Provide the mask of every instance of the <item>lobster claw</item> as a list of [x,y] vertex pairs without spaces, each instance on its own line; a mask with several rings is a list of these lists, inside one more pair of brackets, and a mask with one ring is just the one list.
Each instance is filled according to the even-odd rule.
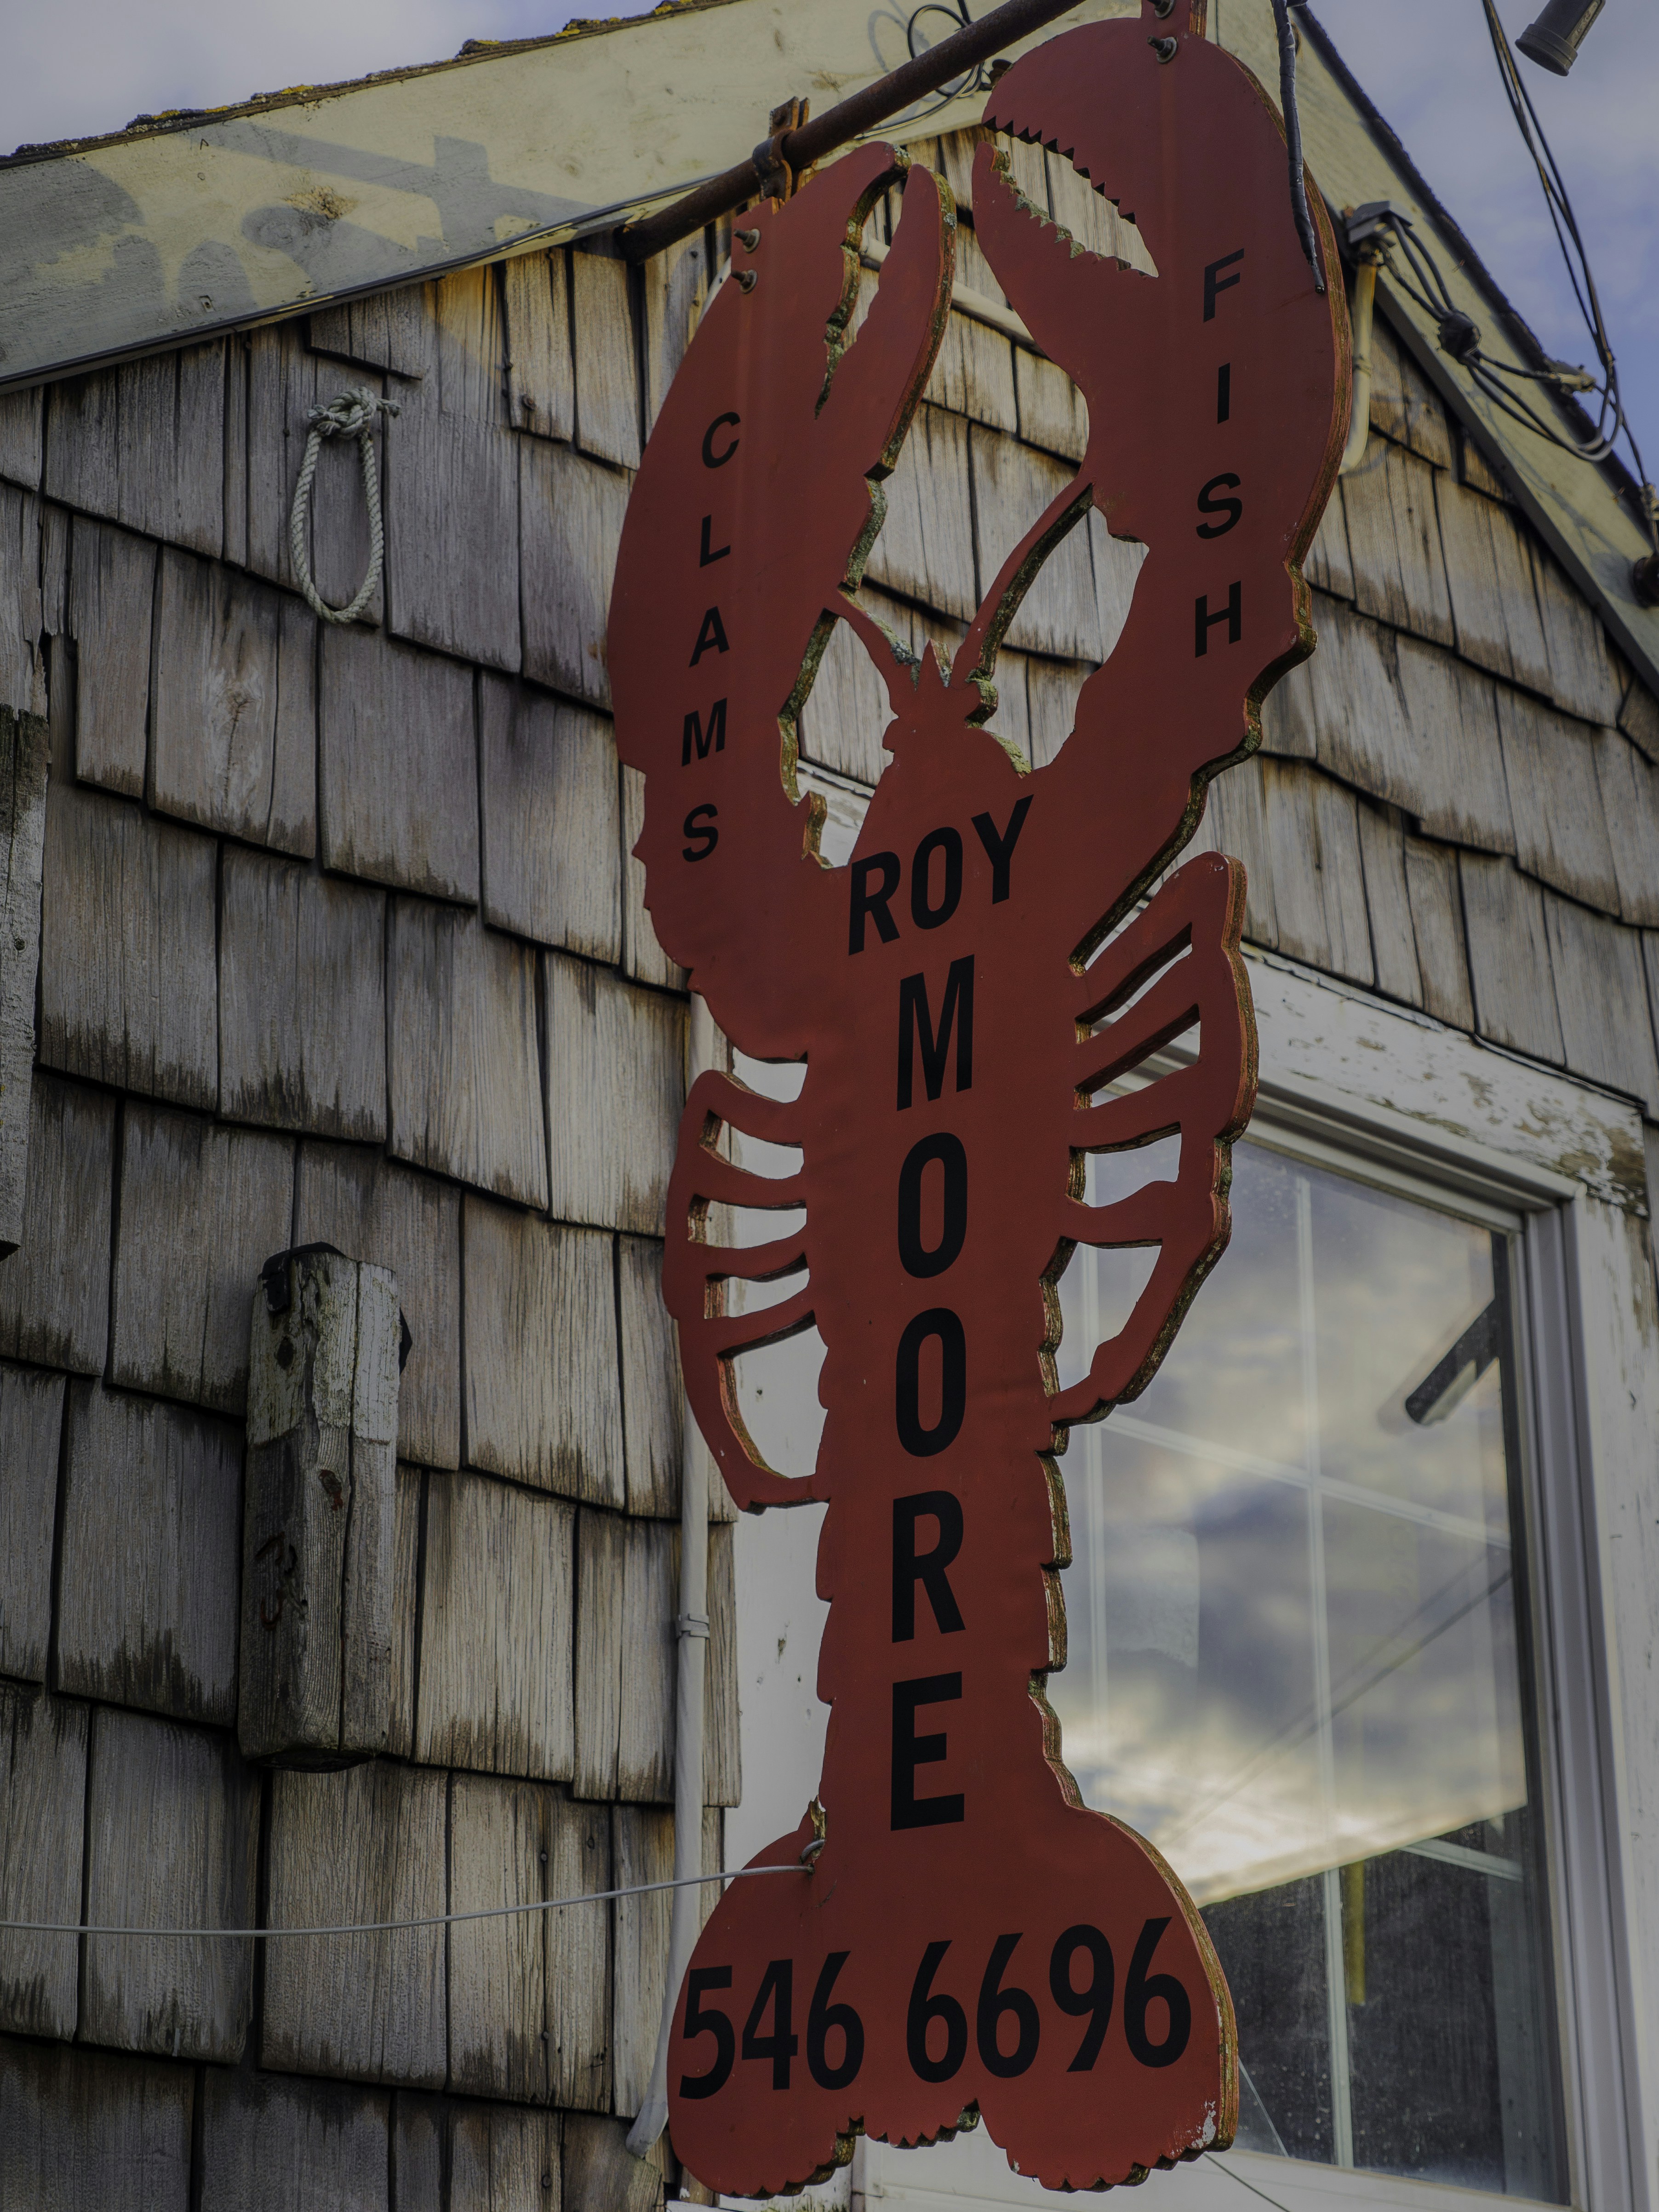
[[[807,926],[827,893],[816,858],[817,820],[794,788],[794,720],[827,641],[841,586],[858,577],[882,514],[875,483],[891,469],[944,335],[952,276],[954,214],[948,191],[891,147],[871,145],[832,165],[788,203],[763,206],[740,220],[730,281],[714,297],[664,404],[628,507],[611,608],[609,643],[619,753],[647,776],[645,830],[636,850],[647,866],[647,901],[663,947],[691,974],[720,1022],[768,1056],[799,1057],[811,981],[800,963],[826,935]],[[905,185],[904,212],[867,319],[850,343],[862,228],[878,197],[892,183]],[[753,961],[757,936],[799,949],[794,960]]]

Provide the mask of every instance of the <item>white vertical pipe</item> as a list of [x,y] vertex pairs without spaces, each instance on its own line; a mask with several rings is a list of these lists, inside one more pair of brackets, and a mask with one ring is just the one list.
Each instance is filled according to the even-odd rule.
[[[702,1874],[706,1658],[709,1632],[708,1613],[708,1456],[688,1402],[683,1402],[681,1553],[677,1636],[678,1646],[675,1759],[675,1878],[687,1883]],[[626,2140],[634,2156],[644,2157],[664,2132],[668,2115],[667,2081],[668,2053],[678,1993],[702,1924],[702,1887],[684,1886],[672,1891],[671,1936],[665,2000],[648,2095]],[[724,1066],[722,1042],[704,1000],[694,991],[689,1005],[687,1090],[709,1068]]]
[[1374,247],[1362,247],[1355,273],[1352,309],[1352,404],[1350,434],[1339,472],[1342,476],[1354,471],[1367,451],[1370,425],[1375,290],[1380,257]]

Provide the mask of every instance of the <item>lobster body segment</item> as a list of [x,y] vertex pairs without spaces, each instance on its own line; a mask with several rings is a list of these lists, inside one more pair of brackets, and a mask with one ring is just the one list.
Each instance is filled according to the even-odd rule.
[[[1340,283],[1321,294],[1297,241],[1276,118],[1239,65],[1146,0],[1139,21],[1091,25],[1039,47],[998,81],[987,120],[1066,153],[1143,224],[1156,277],[1089,255],[1031,212],[981,147],[975,176],[979,240],[1036,339],[1086,392],[1091,434],[1079,471],[1010,556],[949,671],[894,653],[855,595],[889,471],[939,346],[952,256],[949,195],[887,149],[863,148],[739,229],[732,264],[665,404],[629,505],[611,623],[619,750],[646,775],[647,896],[659,936],[744,1052],[807,1065],[799,1098],[779,1105],[715,1074],[692,1091],[671,1191],[664,1280],[697,1423],[741,1506],[826,1500],[817,1581],[830,1604],[817,1688],[832,1710],[818,1799],[761,1860],[811,1869],[729,1890],[702,1932],[675,2013],[669,2084],[675,2148],[702,2182],[748,2197],[799,2187],[842,2156],[859,2127],[902,2144],[933,2141],[979,2116],[1018,2171],[1059,2187],[1107,2186],[1231,2142],[1238,2096],[1231,2002],[1203,1923],[1170,1869],[1126,1826],[1080,1805],[1043,1686],[1065,1657],[1066,1499],[1057,1463],[1068,1429],[1144,1389],[1228,1233],[1229,1152],[1255,1097],[1255,1040],[1242,962],[1243,869],[1204,854],[1155,885],[1196,826],[1208,777],[1254,747],[1266,689],[1312,645],[1299,562],[1329,490],[1347,426]],[[1149,548],[1120,646],[1084,686],[1068,744],[1036,772],[985,724],[999,642],[1042,558],[1090,505]],[[793,727],[832,625],[844,618],[872,655],[893,708],[886,767],[847,865],[826,867],[794,780]],[[733,1363],[746,1351],[812,1325],[824,1340],[823,1443],[808,1478],[767,1468],[742,1423]],[[1134,1310],[1061,1392],[1056,1280],[1079,1244],[1157,1248]],[[902,175],[905,210],[869,316],[847,346],[858,228],[876,192]],[[1176,1175],[1109,1207],[1087,1202],[1087,1158],[1177,1137]],[[769,1182],[725,1156],[726,1130],[800,1148],[799,1171]],[[708,1240],[713,1207],[771,1208],[779,1232],[740,1249]],[[740,1311],[735,1285],[777,1282],[781,1302]]]

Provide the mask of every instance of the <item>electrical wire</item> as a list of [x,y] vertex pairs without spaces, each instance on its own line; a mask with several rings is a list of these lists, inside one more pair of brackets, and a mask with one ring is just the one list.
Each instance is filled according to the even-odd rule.
[[[1376,242],[1391,280],[1436,323],[1440,348],[1460,364],[1498,412],[1569,453],[1595,463],[1611,458],[1620,436],[1626,441],[1641,491],[1641,520],[1656,552],[1659,554],[1659,508],[1620,392],[1617,365],[1579,225],[1563,177],[1534,110],[1492,0],[1482,0],[1489,35],[1511,112],[1536,172],[1576,300],[1600,365],[1600,376],[1547,358],[1541,368],[1496,359],[1483,349],[1479,325],[1455,301],[1431,251],[1401,211],[1389,208],[1382,220],[1393,239],[1379,234]],[[1595,394],[1597,414],[1589,440],[1574,437],[1526,395],[1529,383],[1563,394]],[[1394,259],[1390,245],[1397,245],[1406,270]]]
[[486,1919],[561,1910],[570,1906],[767,1875],[810,1873],[810,1864],[790,1863],[722,1870],[714,1874],[674,1879],[556,1899],[390,1922],[308,1927],[219,1928],[141,1928],[0,1919],[0,1931],[110,1938],[149,1937],[188,1940],[211,1938],[267,1941],[286,1937],[351,1936],[407,1931]]

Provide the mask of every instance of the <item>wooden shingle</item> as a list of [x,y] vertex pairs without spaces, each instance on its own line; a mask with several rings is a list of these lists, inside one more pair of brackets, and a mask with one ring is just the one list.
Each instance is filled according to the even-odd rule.
[[[662,1246],[654,1240],[624,1236],[617,1241],[623,1403],[627,1448],[627,1508],[630,1514],[664,1518],[679,1512],[684,1410],[683,1387],[675,1329],[661,1299]],[[723,1484],[711,1486],[723,1495]]]
[[82,779],[129,796],[142,796],[145,781],[152,630],[157,554],[154,544],[79,514],[73,519],[68,618],[70,635],[76,642],[74,773]]
[[52,1568],[64,1384],[63,1375],[0,1363],[0,1674],[34,1682],[45,1680],[52,1617]]
[[1618,731],[1602,727],[1592,732],[1597,778],[1618,885],[1620,914],[1629,923],[1659,925],[1659,770]]
[[1297,763],[1263,759],[1260,762],[1279,948],[1313,966],[1368,985],[1374,977],[1354,796],[1328,779]]
[[293,1140],[224,1127],[132,1103],[124,1115],[119,1231],[113,1274],[111,1382],[234,1414],[242,1413],[246,1396],[249,1309],[262,1264],[289,1244],[294,1176]]
[[960,417],[925,404],[918,409],[896,468],[880,487],[886,503],[886,516],[865,569],[870,581],[964,621],[971,617],[977,599],[969,453],[969,426]]
[[562,1495],[621,1506],[626,1486],[618,1389],[611,1240],[605,1235],[550,1224],[468,1194],[465,1209],[466,1451],[469,1465]]
[[568,1779],[574,1763],[574,1508],[562,1500],[531,1495],[486,1477],[460,1475],[434,1480],[428,1492],[420,1634],[421,1659],[415,1757],[423,1764],[462,1767],[495,1774]]
[[1453,848],[1407,834],[1405,841],[1406,872],[1425,1009],[1437,1018],[1465,1030],[1473,1029],[1474,1020],[1464,926],[1457,852]]
[[[404,1920],[443,1914],[446,1905],[446,1776],[375,1760],[339,1773],[281,1772],[272,1778],[268,1854],[268,1917],[270,1924],[311,1925]],[[270,2069],[441,2087],[446,2075],[447,1945],[441,1927],[392,1934],[272,1943],[266,1948],[260,2063]]]
[[617,757],[611,725],[604,717],[486,675],[479,690],[483,906],[486,921],[519,934],[611,963],[621,957],[622,829]]
[[1423,1002],[1406,869],[1403,827],[1396,811],[1358,802],[1358,826],[1376,988],[1386,994],[1418,1006]]
[[152,807],[210,829],[308,858],[314,851],[316,778],[315,617],[304,604],[223,567],[166,548],[161,560],[153,711],[147,794]]
[[681,992],[687,985],[686,972],[664,953],[646,902],[646,869],[635,853],[645,828],[646,793],[644,775],[634,767],[623,766],[621,772],[623,849],[623,967],[634,980]]
[[416,1659],[418,1625],[420,1549],[426,1475],[420,1468],[400,1464],[397,1468],[394,1532],[393,1601],[392,1667],[392,1687],[386,1747],[389,1756],[408,1759],[413,1756],[416,1680]]
[[413,1340],[399,1386],[398,1442],[399,1456],[429,1467],[453,1468],[459,1464],[460,1194],[453,1188],[364,1149],[307,1142],[301,1148],[295,1192],[295,1242],[329,1242],[351,1257],[391,1268]]
[[1075,722],[1081,688],[1091,671],[1086,664],[1059,661],[1034,655],[1026,657],[1025,666],[1030,757],[1036,767],[1046,765],[1054,759],[1071,733]]
[[322,641],[319,689],[321,856],[325,866],[438,897],[475,902],[478,894],[477,757],[472,677],[453,662],[386,641],[365,630],[327,626]]
[[316,312],[308,319],[309,343],[314,351],[412,377],[424,373],[427,352],[425,331],[426,287],[410,283]]
[[20,1248],[0,1267],[0,1353],[78,1373],[99,1373],[104,1368],[108,1322],[111,1221],[113,1194],[113,1145],[117,1102],[113,1097],[36,1073],[32,1087],[27,1180]]
[[926,393],[927,400],[995,430],[1011,434],[1018,431],[1020,417],[1015,386],[1014,348],[1008,336],[968,315],[955,311],[947,319],[943,341]]
[[216,556],[222,549],[226,370],[224,341],[173,350],[52,386],[48,394],[45,489],[70,507],[120,522],[152,537]]
[[[988,594],[1002,564],[1052,499],[1063,491],[1074,471],[1008,439],[976,428],[972,434],[979,587]],[[1006,634],[1012,647],[1064,659],[1098,660],[1103,657],[1100,615],[1092,564],[1087,514],[1083,514],[1043,562]]]
[[557,1218],[660,1235],[667,1184],[684,1097],[684,1003],[624,982],[606,971],[551,951],[547,955],[548,1103],[551,1157],[551,1211]]
[[562,2212],[656,2212],[661,2201],[662,2177],[652,2161],[635,2158],[626,2147],[629,2122],[595,2115],[572,2113],[562,2125]]
[[1542,626],[1533,587],[1533,565],[1525,531],[1513,511],[1443,476],[1437,486],[1442,537],[1459,651],[1463,657],[1512,682],[1539,690],[1548,690],[1549,670]]
[[241,1437],[233,1425],[87,1382],[71,1386],[64,1463],[57,1686],[73,1694],[226,1727],[234,1723],[236,1708],[238,1597],[241,1548]]
[[[703,1796],[708,1807],[732,1807],[741,1802],[740,1713],[737,1668],[737,1611],[734,1532],[731,1527],[710,1527],[708,1576],[710,1635],[706,1670]],[[711,1470],[711,1491],[724,1492],[718,1474]],[[712,1891],[705,1902],[714,1902]]]
[[1659,763],[1659,701],[1638,677],[1627,672],[1617,719],[1619,728],[1636,744],[1650,760]]
[[1593,606],[1541,544],[1534,539],[1531,549],[1539,611],[1544,635],[1547,668],[1547,690],[1566,711],[1595,723],[1612,723],[1618,713],[1619,685],[1612,664],[1606,634]]
[[1280,941],[1276,902],[1274,859],[1267,819],[1265,777],[1271,763],[1259,756],[1214,778],[1207,787],[1205,813],[1188,851],[1217,850],[1243,861],[1247,880],[1244,935],[1254,943],[1274,949]]
[[1450,469],[1454,459],[1446,410],[1393,331],[1379,314],[1373,324],[1370,424],[1376,432],[1407,447],[1442,469]]
[[1013,350],[1013,368],[1018,405],[1018,433],[1022,441],[1074,462],[1081,460],[1088,439],[1087,408],[1083,396],[1065,372],[1040,354],[1018,344]]
[[1394,445],[1377,442],[1358,469],[1340,480],[1354,580],[1354,596],[1359,610],[1439,644],[1454,642],[1452,614],[1435,503],[1435,471],[1425,460]]
[[399,1158],[536,1206],[548,1204],[547,1160],[541,1109],[534,953],[528,947],[485,927],[476,915],[401,897],[392,903],[389,943],[391,1150]]
[[210,1109],[218,1097],[216,890],[218,851],[213,840],[147,816],[131,803],[55,777],[47,787],[41,931],[40,1055],[46,1064],[128,1090]]
[[[674,1626],[679,1583],[680,1530],[674,1522],[628,1520],[623,1524],[625,1532],[620,1609],[623,1661],[614,1795],[629,1802],[665,1802],[672,1800],[677,1644]],[[583,1577],[581,1603],[590,1607],[601,1595],[592,1577]]]
[[44,609],[40,586],[41,549],[40,503],[36,497],[0,484],[0,571],[7,577],[8,587],[0,596],[0,707],[19,714],[44,714],[47,709],[45,664],[41,650]]
[[1347,601],[1354,596],[1353,567],[1348,544],[1346,520],[1340,493],[1334,487],[1304,561],[1304,574],[1310,586]]
[[374,1142],[385,1139],[386,1123],[385,972],[386,895],[235,847],[226,848],[222,880],[219,996],[221,1111],[229,1118]]
[[698,325],[707,299],[709,277],[708,251],[702,234],[646,263],[643,270],[645,383],[647,434]]
[[1459,862],[1474,1005],[1479,1033],[1494,1041],[1559,1066],[1564,1057],[1561,1022],[1544,915],[1544,893],[1507,861],[1463,853]]
[[572,312],[571,331],[574,361],[576,437],[583,450],[626,468],[638,467],[641,453],[638,378],[627,263],[578,248],[571,254]]
[[538,440],[520,440],[520,543],[522,573],[524,673],[539,683],[608,709],[611,697],[605,641],[609,605],[629,489],[627,477],[578,453]]
[[[458,1924],[449,1936],[448,1985],[451,2087],[460,2092],[541,2101],[546,2099],[549,2051],[544,2029],[546,2004],[544,1914],[528,1912]],[[448,1843],[452,1910],[462,1913],[538,1901],[544,1895],[545,1791],[532,1784],[507,1783],[482,1776],[458,1775],[451,1788]]]
[[0,1258],[16,1249],[27,1206],[31,1091],[36,1048],[36,1015],[51,728],[44,718],[0,708]]
[[[0,1685],[0,1917],[73,1924],[80,1921],[89,1712],[81,1704]],[[77,1938],[11,1930],[0,1933],[0,2027],[20,2033],[68,2039],[75,2035],[79,2011]],[[0,2195],[0,2203],[31,2201]]]
[[617,1744],[620,1732],[623,1664],[622,1604],[630,1528],[650,1524],[631,1522],[617,1515],[584,1510],[578,1516],[575,1645],[576,1737],[574,1791],[580,1799],[607,1800],[616,1794]]
[[560,2212],[561,2120],[558,2114],[501,2104],[475,2104],[453,2106],[450,2112],[450,2203],[455,2207],[475,2205],[492,2212]]
[[1498,691],[1498,720],[1516,833],[1517,864],[1526,872],[1606,913],[1619,911],[1619,883],[1596,769],[1596,744],[1593,729],[1501,684]]
[[570,349],[568,275],[564,252],[525,253],[507,260],[501,268],[507,351],[507,405],[510,422],[515,428],[568,441],[574,430],[574,385]]
[[[441,371],[400,391],[401,413],[388,427],[385,513],[389,629],[396,635],[498,669],[517,670],[520,660],[518,563],[519,474],[516,441],[501,422],[449,404],[449,377]],[[459,347],[440,349],[445,363],[455,361]],[[483,382],[489,365],[479,362],[477,377]],[[505,374],[498,358],[494,374]]]
[[[191,2156],[194,2069],[58,2045],[0,2039],[0,2203],[36,2212],[83,2212],[83,2208],[132,2203],[144,2212],[187,2212],[191,2201]],[[143,2197],[133,2197],[135,2177],[142,2177]],[[238,2199],[237,2212],[246,2212],[251,2198]]]
[[[550,2095],[558,2106],[608,2112],[612,2102],[612,2036],[611,1910],[605,1905],[583,1905],[545,1916]],[[609,1890],[621,1879],[613,1875],[611,1819],[608,1807],[575,1802],[563,1792],[548,1792],[546,1893],[550,1897],[570,1897]]]
[[1569,1070],[1638,1098],[1650,1119],[1659,1115],[1659,1073],[1639,933],[1547,892],[1544,896],[1545,919],[1557,991],[1565,1061]]
[[39,387],[9,392],[0,398],[0,478],[26,489],[36,489],[40,483],[43,453],[42,426],[43,391]]
[[[799,747],[803,756],[872,787],[885,764],[882,737],[893,714],[882,675],[850,625],[840,621],[833,628],[799,718]],[[908,641],[908,628],[898,605],[866,588],[860,599],[874,618]]]
[[354,2212],[389,2212],[388,2097],[337,2083],[289,2081],[253,2072],[210,2069],[203,2079],[199,2212],[285,2212],[296,2205]]
[[1516,840],[1498,727],[1493,684],[1455,659],[1403,635],[1396,640],[1399,692],[1409,731],[1416,799],[1401,801],[1428,835],[1492,853],[1513,853]]
[[[245,1928],[253,1923],[259,1799],[258,1780],[224,1737],[137,1714],[97,1706],[92,1717],[87,1801],[86,1917],[94,1925]],[[168,2057],[234,2063],[240,2057],[252,2010],[252,1943],[205,1937],[149,1944],[94,1936],[86,1939],[80,2033],[87,2040]]]
[[[664,1999],[672,1892],[659,1891],[652,1894],[619,1899],[615,1910],[614,1964],[614,2027],[615,2106],[623,2113],[636,2112],[648,2090]],[[674,1819],[672,1812],[619,1804],[611,1809],[615,1879],[617,1887],[668,1880],[674,1871]],[[704,1814],[701,1850],[704,1872],[719,1870],[720,1832],[719,1814]],[[596,2212],[618,2199],[584,2196],[573,2201]],[[717,1885],[702,1893],[704,1917],[718,1897]],[[567,2172],[567,2204],[572,2203]]]

